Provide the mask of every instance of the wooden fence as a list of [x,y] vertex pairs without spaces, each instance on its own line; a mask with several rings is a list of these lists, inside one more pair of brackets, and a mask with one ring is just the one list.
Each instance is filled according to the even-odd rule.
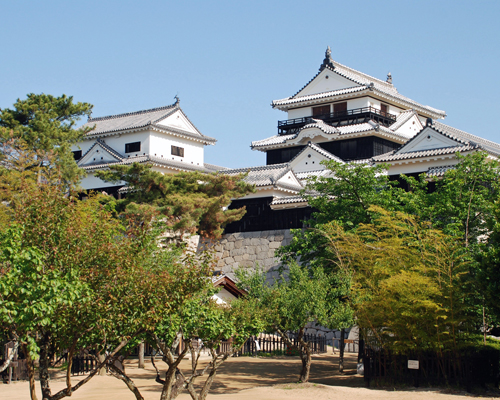
[[[280,336],[271,334],[262,334],[257,337],[253,337],[248,339],[240,350],[234,355],[258,355],[259,353],[266,353],[280,355],[297,355],[283,340]],[[304,339],[309,345],[313,354],[327,353],[327,342],[326,337],[320,335],[304,334]],[[295,335],[291,334],[291,340],[294,346],[298,344],[298,340]]]

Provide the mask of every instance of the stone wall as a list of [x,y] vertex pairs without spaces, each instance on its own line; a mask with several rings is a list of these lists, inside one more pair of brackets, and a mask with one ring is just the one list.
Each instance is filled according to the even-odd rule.
[[226,234],[218,242],[214,244],[217,259],[218,259],[217,269],[234,278],[234,273],[238,268],[253,269],[259,267],[263,269],[267,272],[269,278],[277,277],[277,268],[280,264],[278,259],[275,256],[275,252],[279,247],[289,244],[291,239],[290,230],[276,230],[272,231],[264,231]]

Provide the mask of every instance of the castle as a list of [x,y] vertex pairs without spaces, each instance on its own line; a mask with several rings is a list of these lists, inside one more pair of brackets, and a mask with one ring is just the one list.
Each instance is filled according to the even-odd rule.
[[415,176],[423,172],[432,177],[439,177],[458,162],[456,152],[465,155],[478,151],[486,151],[492,159],[500,156],[500,145],[438,122],[447,116],[444,111],[422,104],[400,94],[392,82],[391,73],[383,81],[333,61],[329,47],[316,75],[292,96],[272,102],[272,107],[287,113],[287,118],[278,122],[276,135],[250,143],[252,150],[266,152],[266,165],[249,168],[230,169],[204,163],[203,146],[215,144],[215,139],[202,135],[180,108],[179,100],[169,106],[129,113],[89,119],[85,126],[93,128],[81,143],[73,149],[78,165],[86,170],[89,175],[80,183],[84,189],[94,189],[118,196],[124,183],[113,186],[94,177],[94,171],[116,164],[148,163],[156,170],[165,173],[194,170],[230,174],[248,173],[246,180],[256,186],[256,192],[232,202],[231,207],[246,206],[247,212],[243,219],[227,226],[224,237],[216,247],[220,270],[229,275],[238,267],[254,267],[257,263],[272,273],[277,264],[274,254],[276,248],[289,242],[291,228],[301,228],[312,211],[300,194],[310,176],[320,176],[328,173],[320,161],[335,160],[341,163],[389,164],[389,177],[396,180],[402,174]]

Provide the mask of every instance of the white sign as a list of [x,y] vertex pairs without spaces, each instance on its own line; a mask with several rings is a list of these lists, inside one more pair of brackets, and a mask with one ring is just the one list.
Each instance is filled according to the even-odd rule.
[[419,369],[419,361],[417,360],[408,360],[408,369]]

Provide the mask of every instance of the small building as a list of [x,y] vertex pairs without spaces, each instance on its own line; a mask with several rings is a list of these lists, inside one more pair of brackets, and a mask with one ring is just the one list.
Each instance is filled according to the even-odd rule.
[[175,103],[167,106],[127,113],[94,118],[90,118],[82,127],[91,129],[85,136],[84,140],[72,148],[77,165],[87,171],[87,176],[81,181],[82,189],[103,191],[118,197],[118,190],[125,185],[121,183],[116,185],[105,182],[94,176],[95,171],[105,169],[112,165],[127,165],[135,162],[151,164],[154,170],[164,173],[176,173],[180,171],[190,171],[213,172],[223,168],[204,162],[204,147],[208,145],[215,145],[216,139],[203,135],[188,118],[180,107],[180,100],[176,97]]

